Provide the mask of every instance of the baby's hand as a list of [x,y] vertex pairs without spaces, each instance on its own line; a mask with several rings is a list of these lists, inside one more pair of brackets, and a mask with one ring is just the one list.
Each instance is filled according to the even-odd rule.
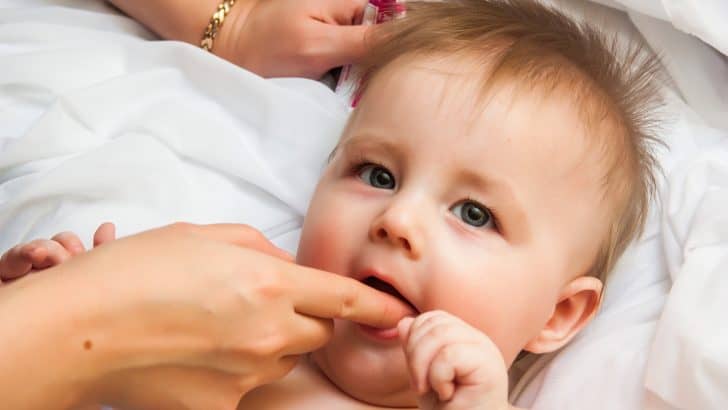
[[[71,232],[64,232],[56,235],[49,240],[43,239],[37,239],[27,243],[17,245],[4,253],[0,259],[0,283],[13,280],[33,272],[51,267],[62,263],[71,257],[86,251],[85,247],[77,235]],[[113,240],[115,236],[115,226],[110,223],[105,223],[98,228],[94,236],[94,246]]]
[[420,409],[458,410],[473,409],[503,410],[511,408],[507,400],[508,380],[506,367],[500,351],[485,334],[452,315],[442,311],[429,311],[415,318],[405,318],[400,321],[398,327],[409,369],[412,385],[419,396]]

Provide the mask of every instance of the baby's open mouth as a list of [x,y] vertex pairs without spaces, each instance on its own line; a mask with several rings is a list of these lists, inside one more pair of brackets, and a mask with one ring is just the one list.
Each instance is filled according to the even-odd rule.
[[374,276],[370,276],[361,281],[371,287],[380,291],[391,295],[402,301],[410,307],[414,312],[419,313],[419,310],[408,300],[392,285]]

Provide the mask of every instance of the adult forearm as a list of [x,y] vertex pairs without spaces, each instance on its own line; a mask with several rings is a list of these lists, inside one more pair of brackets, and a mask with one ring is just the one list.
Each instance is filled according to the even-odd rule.
[[81,318],[82,306],[76,292],[57,278],[44,273],[30,276],[11,284],[0,287],[0,338],[2,345],[0,352],[0,386],[3,408],[22,409],[64,409],[81,403],[89,385],[93,352],[83,345],[86,322]]
[[[198,45],[205,29],[220,0],[108,0],[125,13],[141,23],[164,39],[182,41]],[[253,0],[238,0],[234,8],[240,10],[248,7]]]

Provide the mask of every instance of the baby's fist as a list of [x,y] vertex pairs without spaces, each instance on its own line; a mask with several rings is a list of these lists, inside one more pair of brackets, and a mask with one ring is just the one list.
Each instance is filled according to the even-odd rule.
[[400,321],[398,328],[409,369],[412,385],[419,396],[419,404],[422,409],[456,410],[475,409],[510,409],[507,399],[508,380],[506,367],[499,350],[485,334],[452,315],[442,311],[429,311],[415,318],[405,318]]

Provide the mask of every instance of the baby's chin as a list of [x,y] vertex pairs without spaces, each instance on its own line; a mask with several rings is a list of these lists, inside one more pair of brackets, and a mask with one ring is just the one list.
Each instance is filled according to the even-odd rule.
[[324,347],[312,353],[313,362],[336,387],[348,395],[360,401],[375,405],[391,407],[417,407],[417,399],[410,387],[407,369],[403,352],[399,343],[383,344],[374,343],[361,336],[353,323],[337,321],[334,334],[331,341]]

